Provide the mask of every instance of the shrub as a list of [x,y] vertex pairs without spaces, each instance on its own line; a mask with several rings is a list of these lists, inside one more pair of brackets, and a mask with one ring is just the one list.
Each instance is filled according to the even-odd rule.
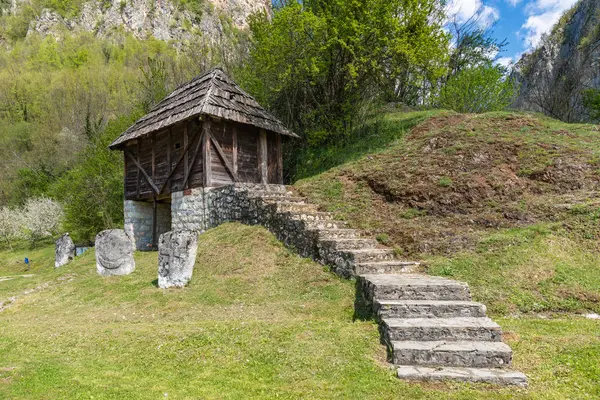
[[502,67],[496,66],[489,63],[482,66],[467,68],[450,78],[446,84],[442,89],[439,102],[441,107],[464,113],[482,113],[492,111],[500,111],[506,108],[513,100],[515,93],[514,85],[511,79],[507,78]]

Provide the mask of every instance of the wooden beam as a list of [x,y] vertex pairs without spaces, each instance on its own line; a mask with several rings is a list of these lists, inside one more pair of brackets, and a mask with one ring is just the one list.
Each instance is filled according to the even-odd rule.
[[167,169],[169,172],[172,166],[171,164],[172,140],[172,131],[171,127],[169,127],[167,135]]
[[237,177],[238,167],[238,152],[237,131],[237,126],[234,124],[232,124],[232,170],[233,174]]
[[203,130],[204,130],[202,150],[203,162],[204,187],[211,187],[212,181],[212,172],[211,161],[212,163],[210,138],[211,120],[207,118],[203,125]]
[[211,141],[217,151],[218,154],[222,160],[227,170],[230,174],[231,175],[234,182],[238,181],[237,173],[234,172],[233,168],[227,159],[221,147],[216,139],[209,133]]
[[184,159],[188,151],[191,144],[192,143],[188,143],[188,145],[184,147],[183,151],[174,167],[172,168],[163,185],[160,190],[159,194],[163,192],[171,178],[174,173],[178,167]]
[[[188,132],[188,125],[187,120],[184,124],[183,140],[184,144],[184,148],[188,148],[189,143]],[[184,160],[184,171],[188,171],[188,163],[189,165],[187,152],[184,152],[185,157]],[[185,183],[184,182],[183,189],[186,189]]]
[[138,171],[140,171],[151,187],[153,191],[157,194],[161,193],[160,192],[160,191],[137,160],[126,150],[126,153],[129,157],[134,163],[138,169]]
[[[206,136],[206,132],[202,132],[201,136],[200,137],[197,141],[197,142],[188,170],[185,171],[185,175],[183,183],[184,188],[187,185],[189,178],[196,162],[197,156],[200,151],[204,137],[205,134]],[[193,143],[193,138],[192,141]]]
[[283,160],[282,147],[281,136],[280,134],[276,134],[276,140],[277,162],[277,183],[279,184],[283,184]]
[[152,147],[152,170],[151,168],[152,173],[152,177],[153,183],[156,179],[156,133],[155,131],[152,135],[151,139]]
[[[140,192],[140,171],[138,168],[136,175],[136,197],[139,198]],[[140,141],[137,141],[137,156],[138,164],[139,166],[141,149]]]
[[157,249],[158,242],[157,233],[157,198],[155,194],[153,197],[153,210],[152,231],[152,250]]
[[267,153],[267,134],[264,129],[260,129],[259,142],[259,168],[261,175],[261,184],[268,184],[268,175],[267,160],[268,162]]

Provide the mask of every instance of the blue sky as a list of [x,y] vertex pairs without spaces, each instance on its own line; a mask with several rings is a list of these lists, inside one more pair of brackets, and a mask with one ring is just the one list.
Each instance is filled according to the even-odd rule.
[[449,14],[455,14],[458,20],[466,20],[475,13],[479,12],[481,16],[480,20],[482,24],[494,24],[494,35],[499,39],[507,39],[509,44],[505,52],[499,55],[499,62],[506,65],[512,61],[517,61],[520,55],[538,44],[542,34],[550,31],[553,26],[564,12],[573,6],[577,0],[451,0],[449,6]]

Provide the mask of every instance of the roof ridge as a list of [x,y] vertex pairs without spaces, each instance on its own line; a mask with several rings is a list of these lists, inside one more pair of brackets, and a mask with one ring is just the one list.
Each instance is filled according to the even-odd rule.
[[[218,71],[224,72],[218,67],[215,67],[211,69],[210,73],[212,73],[212,77],[211,75],[210,80],[209,86],[210,85],[205,96],[204,97],[201,109],[201,113],[207,113],[206,106],[212,94],[213,88],[215,87],[214,80]],[[208,76],[208,73],[204,74]]]

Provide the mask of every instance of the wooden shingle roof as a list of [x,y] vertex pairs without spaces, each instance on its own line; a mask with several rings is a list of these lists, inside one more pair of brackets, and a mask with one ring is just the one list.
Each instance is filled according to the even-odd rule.
[[258,104],[255,99],[244,91],[219,68],[214,68],[205,73],[180,86],[159,103],[146,115],[137,121],[114,141],[109,147],[115,149],[126,142],[163,129],[190,118],[202,115],[208,115],[228,120],[251,125],[291,137],[299,137],[289,130],[279,121]]

